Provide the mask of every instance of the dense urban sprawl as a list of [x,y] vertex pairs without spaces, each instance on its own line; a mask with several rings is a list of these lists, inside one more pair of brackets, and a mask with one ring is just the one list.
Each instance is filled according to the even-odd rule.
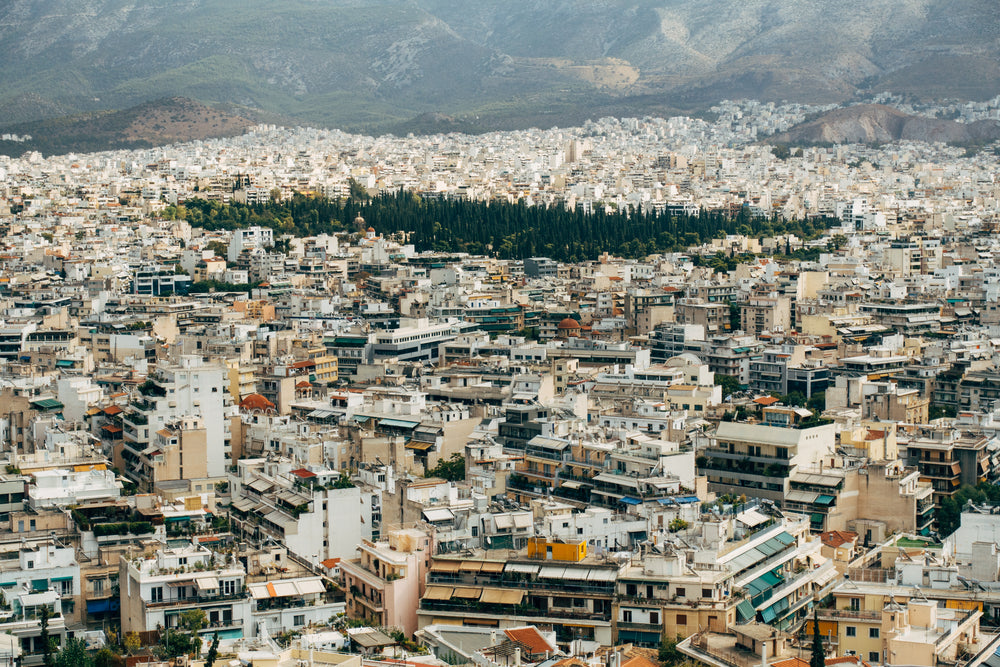
[[[804,652],[855,665],[996,666],[1000,619],[1000,265],[998,156],[993,148],[920,143],[787,147],[756,143],[822,109],[741,101],[718,105],[710,119],[600,119],[579,127],[467,136],[363,137],[337,131],[259,126],[243,136],[129,152],[0,158],[0,608],[0,661],[24,665],[107,665],[177,659],[195,664],[316,665],[445,664],[640,667],[691,661],[716,667],[805,667]],[[253,221],[282,202],[324,200],[357,204],[401,191],[425,200],[515,204],[621,216],[715,216],[729,225],[713,238],[632,239],[626,253],[570,262],[490,247],[484,255],[458,252],[382,219],[311,220],[331,232],[307,236],[310,221],[282,219],[269,228]],[[999,116],[1000,100],[917,109],[966,122]],[[787,233],[754,234],[754,221],[822,221],[810,238]],[[216,230],[191,225],[190,218],[226,206],[230,224]]]

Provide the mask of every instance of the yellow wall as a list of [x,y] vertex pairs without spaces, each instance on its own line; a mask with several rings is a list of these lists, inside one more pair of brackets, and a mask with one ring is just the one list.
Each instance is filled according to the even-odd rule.
[[576,562],[582,561],[586,556],[586,542],[572,543],[550,542],[543,538],[532,538],[528,540],[527,551],[528,557],[542,558],[546,558],[550,548],[552,555],[552,560]]

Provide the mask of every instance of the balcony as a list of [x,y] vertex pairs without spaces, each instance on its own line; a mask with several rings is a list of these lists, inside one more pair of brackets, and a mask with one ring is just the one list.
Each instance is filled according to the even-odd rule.
[[125,421],[134,425],[148,425],[149,420],[145,415],[139,412],[125,412],[123,415]]
[[760,463],[770,465],[774,465],[791,466],[791,461],[787,458],[759,455],[751,455],[747,453],[735,452],[717,448],[706,448],[700,453],[710,458],[739,461],[748,461],[752,463]]
[[473,615],[501,615],[507,617],[544,617],[556,619],[567,619],[610,622],[609,614],[586,611],[575,611],[569,608],[556,607],[548,609],[539,609],[524,603],[518,605],[511,612],[511,605],[491,604],[474,601],[468,604],[451,601],[421,600],[419,609],[425,611],[448,611]]

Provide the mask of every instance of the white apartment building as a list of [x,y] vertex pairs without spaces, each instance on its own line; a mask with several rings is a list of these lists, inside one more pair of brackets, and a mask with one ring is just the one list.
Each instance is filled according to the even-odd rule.
[[185,417],[199,417],[205,431],[206,477],[224,477],[231,453],[229,416],[236,414],[236,409],[227,398],[228,371],[224,364],[204,362],[201,356],[183,355],[177,364],[161,363],[138,388],[138,392],[123,413],[123,443],[116,451],[116,462],[127,476],[138,482],[142,481],[142,454],[156,441],[156,433],[169,424],[180,421]]
[[119,578],[122,626],[122,633],[150,631],[158,628],[177,628],[182,612],[198,609],[204,610],[207,618],[206,634],[218,631],[223,638],[236,638],[255,635],[252,628],[251,601],[246,592],[244,567],[237,560],[194,545],[180,548],[166,548],[150,556],[129,557],[122,555],[119,561]]

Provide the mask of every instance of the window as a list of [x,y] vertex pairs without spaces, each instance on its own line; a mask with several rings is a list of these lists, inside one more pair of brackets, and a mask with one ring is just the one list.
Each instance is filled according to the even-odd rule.
[[653,625],[659,624],[659,612],[653,611],[649,613],[649,623]]
[[151,596],[151,602],[163,602],[163,587],[155,587],[150,590]]
[[869,628],[869,638],[874,639],[878,639],[880,635],[880,630],[879,628],[871,627],[873,628]]
[[61,582],[61,589],[60,593],[64,596],[72,595],[73,591],[73,584],[72,580],[65,580]]
[[632,623],[632,610],[622,610],[622,622],[627,623]]
[[873,652],[869,652],[869,662],[874,663],[878,663],[880,659],[880,652],[876,651],[871,651]]
[[681,626],[687,626],[687,618],[686,614],[676,614],[676,625]]
[[848,637],[855,637],[857,636],[856,631],[856,627],[854,626],[846,626],[845,635]]
[[231,595],[235,593],[235,580],[221,580],[220,585],[221,591],[223,595]]
[[686,597],[686,592],[685,588],[680,587],[682,588],[676,588],[675,591],[675,596],[681,598]]
[[30,560],[26,561],[27,569],[33,569],[34,565],[34,562]]
[[860,598],[850,598],[850,611],[859,611],[861,602]]
[[97,579],[92,581],[93,595],[102,595],[104,587],[104,579]]
[[705,598],[711,598],[712,596],[713,590],[711,589],[707,589],[703,588],[702,591],[702,597]]
[[305,615],[293,615],[293,625],[297,626],[301,626],[305,625]]

